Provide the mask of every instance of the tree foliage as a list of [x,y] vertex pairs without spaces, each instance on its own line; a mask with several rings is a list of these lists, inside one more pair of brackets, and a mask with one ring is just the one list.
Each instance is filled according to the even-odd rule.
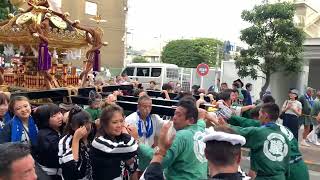
[[219,52],[222,58],[222,51],[217,50],[217,47],[222,50],[223,43],[219,40],[208,38],[201,38],[197,39],[189,40],[191,39],[176,40],[170,41],[163,49],[161,58],[162,62],[166,63],[175,64],[180,67],[195,68],[198,64],[202,63],[206,63],[210,66],[215,66],[217,59],[217,53]]
[[13,8],[9,1],[10,0],[0,0],[0,21],[2,21],[8,19],[8,15],[12,10]]
[[[8,14],[12,12],[14,10],[13,7],[9,1],[10,0],[0,0],[0,22],[5,20],[8,19]],[[3,45],[0,45],[0,52],[1,54],[4,50],[4,49]]]
[[145,57],[141,56],[137,56],[133,58],[132,62],[135,63],[148,63],[148,62]]
[[294,73],[299,72],[302,66],[303,60],[301,56],[303,51],[303,43],[305,39],[303,31],[295,26],[293,19],[295,12],[295,6],[291,3],[284,2],[282,3],[268,4],[268,3],[256,6],[250,11],[246,10],[242,12],[242,19],[252,24],[252,26],[242,30],[241,33],[240,39],[249,45],[248,49],[242,50],[239,57],[236,60],[236,66],[238,70],[238,75],[241,77],[245,77],[249,76],[256,80],[259,75],[258,71],[262,72],[265,79],[265,83],[261,90],[262,95],[268,87],[270,82],[270,76],[274,73],[279,72]]

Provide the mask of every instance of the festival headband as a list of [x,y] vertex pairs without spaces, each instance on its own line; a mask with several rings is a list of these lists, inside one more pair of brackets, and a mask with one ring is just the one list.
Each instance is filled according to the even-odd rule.
[[246,139],[242,136],[237,134],[233,134],[220,131],[215,131],[213,127],[209,127],[211,128],[206,129],[205,134],[206,134],[203,139],[203,142],[214,141],[212,140],[219,141],[223,141],[231,143],[233,145],[241,144],[242,147],[246,142]]

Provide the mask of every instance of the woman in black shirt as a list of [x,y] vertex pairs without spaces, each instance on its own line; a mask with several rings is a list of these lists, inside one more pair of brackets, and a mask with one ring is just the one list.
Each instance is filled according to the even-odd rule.
[[78,106],[76,106],[70,110],[68,122],[66,128],[66,134],[59,142],[59,152],[58,154],[64,180],[92,180],[92,170],[90,162],[89,153],[89,149],[90,141],[87,139],[91,131],[92,127],[90,115],[88,113]]
[[122,108],[116,105],[110,105],[104,109],[100,118],[101,127],[99,131],[99,136],[94,140],[92,144],[91,155],[93,174],[93,180],[104,180],[108,179],[127,180],[135,171],[137,167],[137,162],[136,158],[137,150],[138,146],[133,137],[132,137],[126,132],[123,131],[125,130],[124,123],[124,117]]
[[61,180],[61,170],[59,162],[58,153],[58,145],[60,137],[62,133],[63,123],[63,116],[58,106],[54,104],[49,104],[47,105],[43,105],[37,108],[34,114],[34,118],[40,130],[39,131],[37,137],[37,143],[33,146],[32,150],[36,161],[37,161],[44,172],[51,177],[52,180]]

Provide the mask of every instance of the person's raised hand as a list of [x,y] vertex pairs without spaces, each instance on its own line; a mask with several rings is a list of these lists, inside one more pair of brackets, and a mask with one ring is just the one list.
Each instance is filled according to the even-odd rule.
[[198,119],[206,119],[207,113],[207,111],[201,108],[198,108]]
[[219,125],[227,125],[228,124],[222,117],[218,117],[218,121]]
[[219,120],[216,114],[211,112],[210,112],[206,114],[206,120],[212,124],[214,125],[218,125],[219,124]]
[[160,91],[165,94],[168,94],[168,92],[169,91],[165,90]]
[[126,129],[131,136],[136,140],[139,140],[139,137],[137,128],[131,125],[127,125],[126,128]]
[[210,99],[211,102],[212,100],[213,102],[214,98],[212,94],[208,94],[208,96]]
[[74,134],[74,138],[76,138],[78,140],[82,139],[84,137],[88,134],[87,128],[84,126],[82,126],[76,130]]
[[158,140],[158,146],[161,151],[167,151],[171,146],[175,137],[175,136],[171,131],[170,133],[170,129],[173,126],[171,121],[170,121],[166,123],[164,123],[162,129],[161,127],[160,134]]

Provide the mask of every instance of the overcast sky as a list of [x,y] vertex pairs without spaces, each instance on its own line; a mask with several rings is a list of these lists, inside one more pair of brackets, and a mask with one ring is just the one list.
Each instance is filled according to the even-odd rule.
[[[241,12],[246,9],[252,9],[254,5],[262,2],[262,0],[129,0],[128,31],[132,33],[128,35],[128,43],[136,49],[159,49],[160,45],[164,45],[166,41],[183,38],[206,37],[211,37],[223,40],[228,40],[236,42],[240,42],[239,38],[241,30],[249,25],[241,20]],[[314,2],[319,6],[318,9],[320,9],[320,0],[309,0]]]

